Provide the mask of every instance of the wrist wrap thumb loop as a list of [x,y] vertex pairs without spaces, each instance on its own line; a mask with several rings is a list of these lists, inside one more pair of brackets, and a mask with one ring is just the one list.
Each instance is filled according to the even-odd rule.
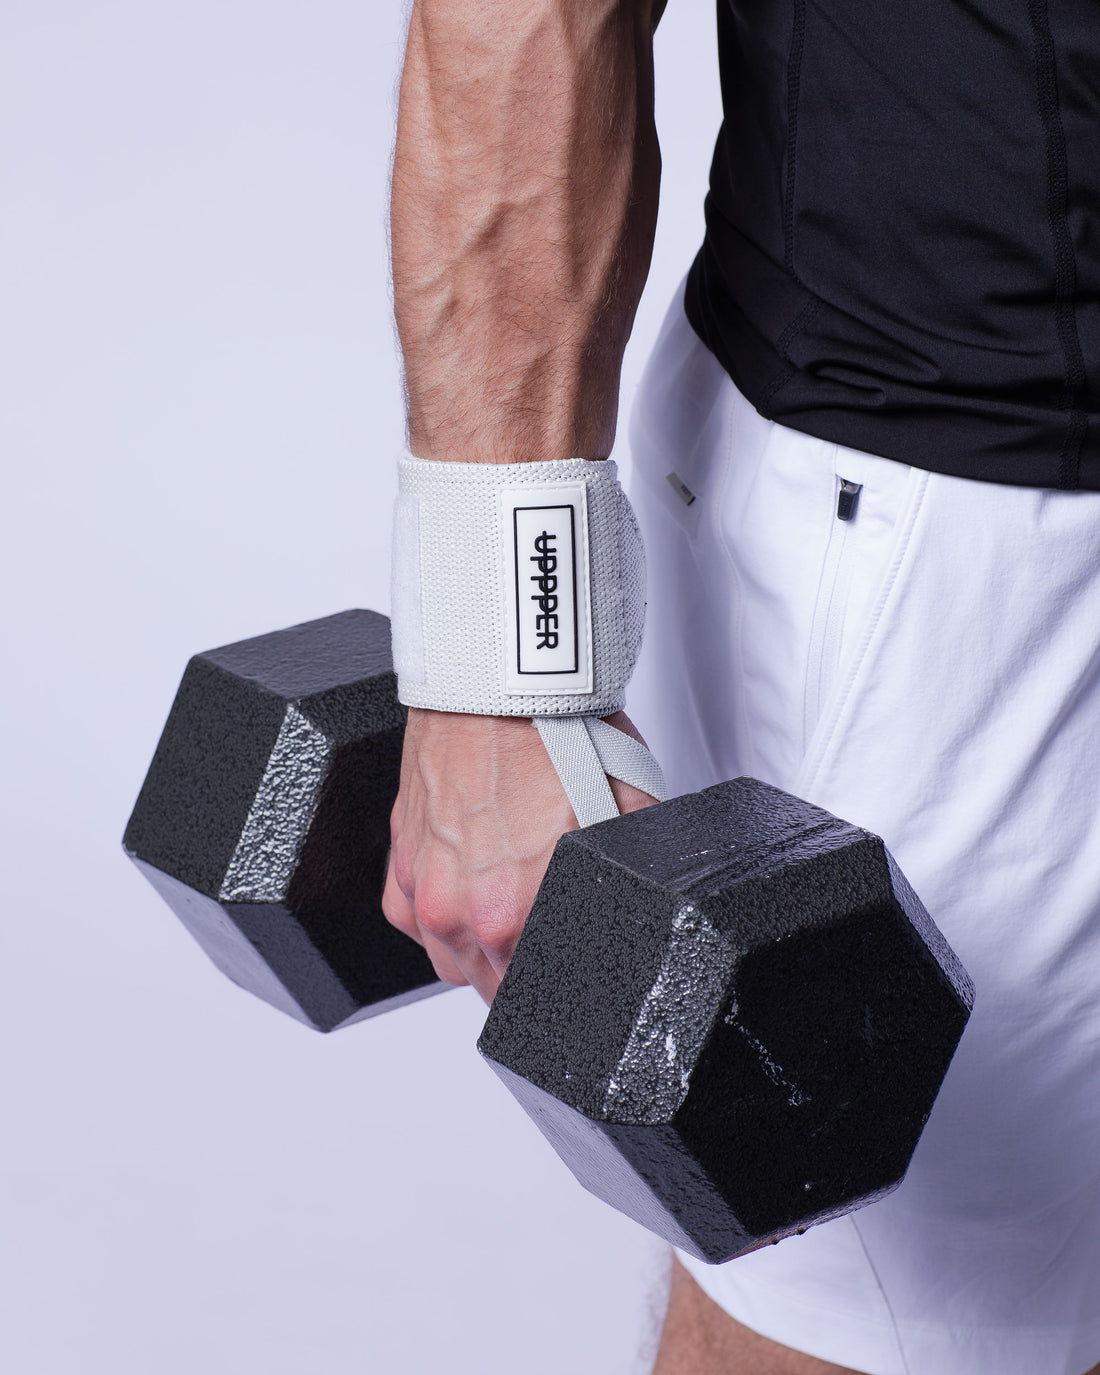
[[662,801],[667,794],[660,766],[647,748],[632,737],[594,716],[536,717],[532,718],[561,781],[578,823],[582,827],[618,816],[619,812],[607,778],[608,774]]

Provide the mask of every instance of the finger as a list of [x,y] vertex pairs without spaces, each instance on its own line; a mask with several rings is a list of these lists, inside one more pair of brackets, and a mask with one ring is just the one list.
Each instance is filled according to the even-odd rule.
[[382,909],[387,922],[419,944],[424,944],[421,932],[417,923],[413,906],[396,879],[393,857],[391,852],[382,899]]
[[491,1004],[501,979],[485,955],[478,949],[463,954],[460,965],[448,949],[429,937],[425,937],[425,945],[441,978],[449,983],[472,986],[487,1004]]
[[468,961],[473,967],[474,978],[468,978],[448,947],[441,940],[422,929],[416,919],[414,907],[397,883],[391,862],[382,901],[383,913],[389,923],[422,946],[425,950],[439,979],[453,986],[463,986],[473,983],[479,993],[486,997],[485,989],[491,989],[486,1001],[491,1001],[491,997],[499,980],[480,952],[475,951],[473,958]]
[[502,932],[495,924],[481,921],[475,929],[479,952],[486,968],[487,974],[495,978],[497,983],[503,978],[518,943],[523,922],[518,923],[510,922],[506,928],[507,936],[502,939]]
[[420,922],[421,939],[441,978],[450,983],[472,985],[486,1002],[491,1002],[507,963],[498,970],[478,944],[467,926],[460,927],[454,936],[444,938],[426,930]]
[[485,954],[479,951],[477,957],[471,961],[469,982],[488,1006],[492,1003],[503,975],[503,971],[498,972]]
[[464,986],[472,982],[467,976],[448,947],[436,937],[421,930],[418,939],[425,949],[439,978],[452,986]]
[[444,883],[441,888],[430,882],[419,886],[415,895],[414,905],[420,940],[428,954],[440,978],[455,985],[472,984],[488,1002],[500,980],[479,945],[463,897],[452,892],[452,885]]

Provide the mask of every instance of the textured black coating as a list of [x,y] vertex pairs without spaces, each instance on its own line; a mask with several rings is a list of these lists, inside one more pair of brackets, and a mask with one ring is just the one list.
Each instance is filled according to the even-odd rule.
[[[253,681],[287,701],[325,696],[341,686],[348,686],[393,673],[388,617],[369,610],[353,609],[207,651],[201,657],[246,681]],[[404,714],[394,696],[391,711],[403,721]]]
[[196,655],[188,665],[124,837],[124,847],[214,961],[233,981],[319,1030],[329,1030],[442,989],[422,948],[387,924],[379,908],[388,849],[389,815],[397,790],[405,713],[396,696],[387,618],[370,611],[350,611]]
[[707,1261],[721,1261],[882,1196],[901,1180],[969,1014],[973,993],[965,973],[877,838],[756,780],[740,779],[562,837],[478,1045],[585,1186],[675,1244]]
[[159,868],[203,894],[216,898],[254,801],[286,713],[286,703],[276,695],[236,678],[201,655],[189,661],[123,839],[127,852]]

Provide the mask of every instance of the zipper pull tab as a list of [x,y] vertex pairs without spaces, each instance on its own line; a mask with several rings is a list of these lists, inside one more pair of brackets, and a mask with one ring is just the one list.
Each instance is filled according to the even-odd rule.
[[696,496],[683,482],[675,472],[669,472],[666,476],[666,480],[677,494],[684,501],[685,505],[689,506],[695,502]]
[[863,485],[841,478],[837,506],[837,519],[844,521],[850,521],[854,516],[859,494]]

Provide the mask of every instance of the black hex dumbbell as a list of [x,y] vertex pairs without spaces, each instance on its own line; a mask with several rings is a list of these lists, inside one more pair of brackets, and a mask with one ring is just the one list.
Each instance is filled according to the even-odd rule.
[[[562,836],[479,1041],[479,1048],[585,1187],[681,1248],[709,1261],[724,1260],[882,1196],[900,1182],[966,1021],[973,997],[969,979],[878,838],[754,779],[739,779]],[[198,655],[190,661],[124,838],[126,850],[223,971],[248,990],[323,1031],[444,989],[420,947],[390,927],[380,912],[390,811],[397,789],[404,710],[397,701],[386,617],[351,611]]]
[[444,989],[422,949],[384,921],[380,905],[388,847],[389,814],[397,793],[405,710],[397,700],[387,618],[371,611],[354,610],[195,655],[187,667],[124,836],[123,847],[222,971],[247,990],[318,1030],[327,1031]]

